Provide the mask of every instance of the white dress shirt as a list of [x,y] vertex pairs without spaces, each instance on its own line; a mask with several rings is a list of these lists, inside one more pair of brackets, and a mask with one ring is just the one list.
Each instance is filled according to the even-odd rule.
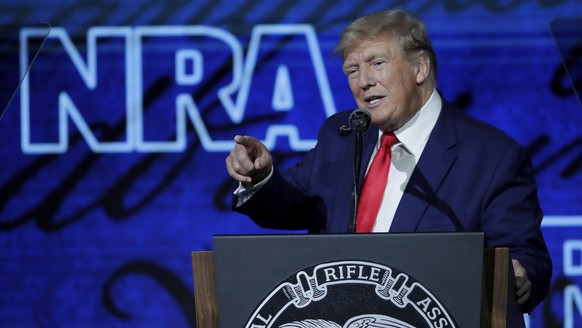
[[[391,149],[391,164],[385,191],[379,211],[374,225],[373,232],[388,232],[391,226],[397,208],[410,177],[423,151],[427,141],[440,113],[442,106],[442,101],[437,91],[433,90],[431,97],[415,115],[403,126],[397,130],[393,131],[399,141]],[[380,131],[378,137],[378,141],[371,159],[368,165],[368,169],[380,145],[380,136],[384,132]]]

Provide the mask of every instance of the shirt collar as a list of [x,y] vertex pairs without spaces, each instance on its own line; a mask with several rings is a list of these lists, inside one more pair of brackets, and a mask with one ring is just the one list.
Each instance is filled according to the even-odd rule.
[[394,131],[395,134],[400,142],[408,152],[415,156],[417,156],[424,147],[437,120],[442,107],[442,100],[435,88],[432,94],[428,100],[414,116],[404,125],[400,128]]

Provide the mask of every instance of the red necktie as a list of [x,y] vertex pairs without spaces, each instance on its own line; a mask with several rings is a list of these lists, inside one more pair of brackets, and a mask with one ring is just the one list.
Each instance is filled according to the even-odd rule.
[[382,201],[387,181],[391,160],[391,148],[398,140],[394,133],[391,132],[382,134],[381,140],[381,144],[366,175],[362,186],[361,195],[358,202],[358,212],[356,226],[356,232],[371,232],[373,228]]

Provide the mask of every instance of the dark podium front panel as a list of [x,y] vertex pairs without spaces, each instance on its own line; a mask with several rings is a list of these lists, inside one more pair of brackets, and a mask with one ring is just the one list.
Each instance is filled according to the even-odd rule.
[[242,327],[254,328],[265,327],[375,327],[479,327],[484,237],[482,233],[411,233],[405,234],[286,235],[214,236],[217,298],[220,315],[220,328]]

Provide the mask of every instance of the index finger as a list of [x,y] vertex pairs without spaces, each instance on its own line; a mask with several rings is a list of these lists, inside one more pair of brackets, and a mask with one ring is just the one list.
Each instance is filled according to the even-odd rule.
[[256,146],[258,141],[256,138],[249,136],[237,135],[234,137],[234,141],[238,144],[239,144],[248,149]]

